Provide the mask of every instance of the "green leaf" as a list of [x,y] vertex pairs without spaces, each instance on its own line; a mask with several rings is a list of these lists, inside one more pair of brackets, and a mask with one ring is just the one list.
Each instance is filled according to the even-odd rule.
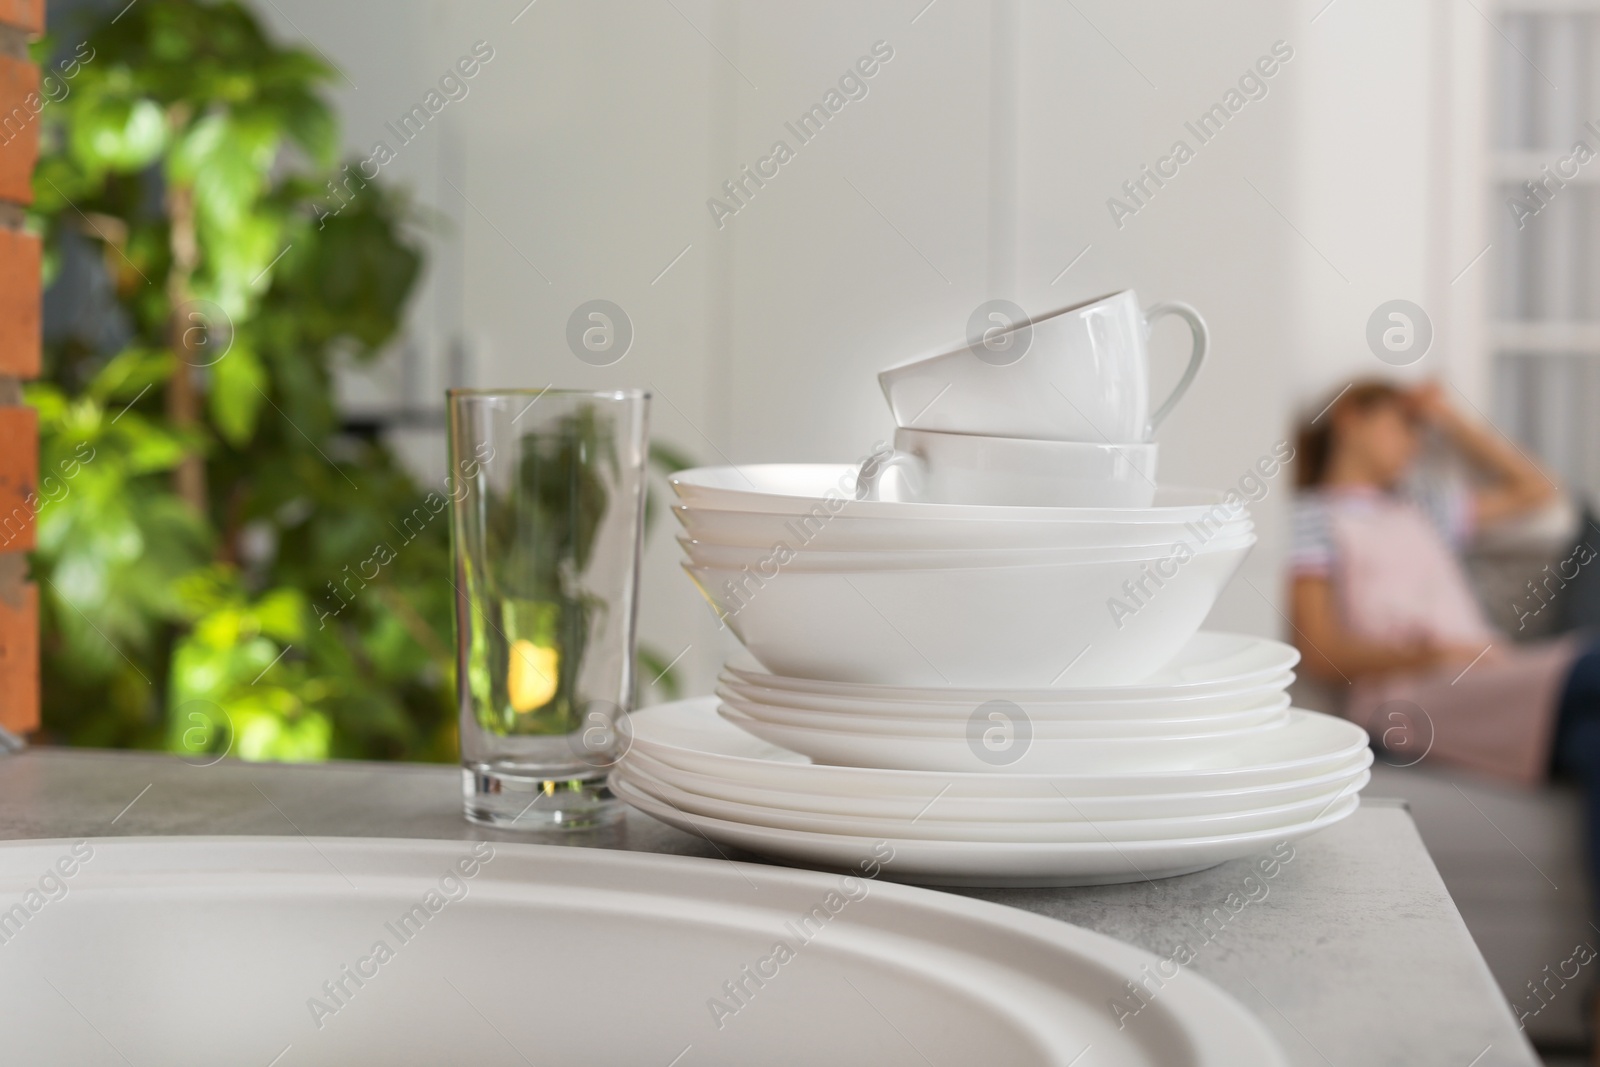
[[215,157],[227,134],[227,119],[219,113],[203,117],[195,122],[180,136],[166,160],[165,167],[169,180],[182,185],[192,184],[201,170]]
[[676,447],[659,441],[653,441],[649,446],[649,464],[662,472],[668,474],[694,467],[696,464],[693,458]]
[[73,118],[71,138],[74,155],[91,170],[137,171],[147,166],[160,154],[166,139],[166,125],[162,108],[150,99],[101,98],[86,100],[79,105]]
[[23,386],[24,401],[38,412],[41,434],[53,429],[66,417],[68,402],[64,392],[53,384],[41,382],[30,382]]
[[303,640],[306,620],[306,597],[299,589],[281,588],[269,591],[256,602],[254,613],[258,624],[263,634],[283,642],[297,642]]
[[310,94],[303,94],[284,104],[284,122],[289,135],[311,158],[316,165],[323,169],[332,169],[337,158],[339,147],[337,125],[331,111],[325,103]]
[[211,368],[211,385],[208,402],[212,418],[223,438],[234,447],[242,447],[253,435],[263,402],[267,378],[265,369],[256,354],[236,339],[233,346],[222,359]]
[[224,309],[234,321],[245,321],[254,311],[254,303],[260,292],[270,285],[274,262],[284,251],[280,219],[257,211],[242,218],[226,229],[216,227],[209,219],[202,229],[209,275],[203,281],[202,293]]
[[126,461],[130,470],[136,473],[146,473],[169,470],[182,460],[188,450],[180,437],[131,412],[125,412],[118,420],[116,428],[126,447]]
[[169,180],[193,187],[196,212],[203,224],[225,232],[241,223],[263,192],[282,134],[266,112],[256,112],[234,116],[214,112],[197,121],[183,137],[168,163]]
[[102,402],[114,400],[132,400],[151,387],[168,380],[177,361],[170,351],[138,347],[125,350],[107,362],[91,381],[88,388],[89,395]]

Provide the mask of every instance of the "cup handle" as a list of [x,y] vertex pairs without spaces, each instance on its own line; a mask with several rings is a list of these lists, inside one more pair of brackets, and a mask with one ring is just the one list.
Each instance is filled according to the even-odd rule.
[[893,469],[900,470],[913,499],[917,496],[922,481],[923,467],[921,458],[911,453],[895,451],[886,455],[870,457],[862,463],[858,471],[855,496],[857,500],[880,500],[881,479],[886,471]]
[[1147,332],[1158,318],[1168,315],[1176,315],[1184,319],[1191,331],[1193,342],[1192,352],[1187,366],[1170,395],[1150,417],[1149,430],[1153,432],[1175,406],[1191,385],[1201,366],[1208,349],[1209,332],[1205,321],[1193,307],[1185,303],[1173,301],[1155,304],[1143,312]]

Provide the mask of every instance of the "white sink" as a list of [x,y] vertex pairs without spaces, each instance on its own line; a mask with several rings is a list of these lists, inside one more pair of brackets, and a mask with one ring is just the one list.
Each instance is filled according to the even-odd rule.
[[1110,1004],[1137,1007],[1125,983],[1158,973],[1156,957],[1089,931],[998,905],[868,879],[721,861],[519,844],[395,840],[275,838],[122,838],[0,844],[0,1036],[7,1063],[154,1067],[563,1064],[680,1067],[709,1064],[1027,1065],[1200,1064],[1234,1067],[1284,1062],[1260,1024],[1217,988],[1187,971],[1160,985],[1145,1007],[1119,1021]]

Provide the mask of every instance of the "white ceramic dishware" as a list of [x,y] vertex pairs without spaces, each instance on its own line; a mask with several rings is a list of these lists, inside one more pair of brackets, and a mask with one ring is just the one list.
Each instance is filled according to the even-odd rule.
[[1248,500],[1236,493],[1172,486],[1158,486],[1152,506],[1139,508],[1091,508],[1011,507],[856,499],[858,464],[755,464],[738,466],[695,468],[671,474],[667,479],[681,501],[689,507],[817,518],[842,514],[878,519],[972,519],[1006,523],[1037,520],[1085,522],[1117,527],[1151,524],[1192,524],[1212,531],[1228,522],[1249,517]]
[[857,498],[1000,506],[1093,507],[1142,508],[1151,506],[1156,489],[1158,446],[1150,442],[1125,444],[1031,439],[937,432],[902,428],[895,433],[895,450],[887,456],[876,455],[862,465],[857,484]]
[[778,569],[817,573],[835,573],[871,570],[925,570],[1046,565],[1060,563],[1140,563],[1172,556],[1181,544],[1193,551],[1221,551],[1251,546],[1255,539],[1254,532],[1232,533],[1200,542],[1185,537],[1162,545],[1106,548],[1084,547],[1028,549],[926,549],[854,551],[834,551],[783,542],[761,548],[725,545],[679,537],[678,541],[691,563],[734,570],[749,567],[766,577]]
[[[1221,735],[1281,722],[1291,703],[1289,695],[1281,691],[1235,709],[1185,718],[1048,718],[1035,716],[1008,702],[1007,712],[1026,717],[1028,731],[1033,738],[1059,741]],[[904,737],[966,741],[974,718],[985,723],[983,706],[949,706],[949,714],[939,717],[916,717],[905,715],[878,715],[832,709],[799,708],[761,700],[759,696],[726,684],[717,686],[716,694],[729,708],[748,718],[781,726],[870,734],[888,738]]]
[[[675,503],[671,510],[690,539],[731,546],[769,548],[778,543],[841,551],[960,549],[993,549],[1135,547],[1172,544],[1195,534],[1181,522],[1128,522],[1061,519],[998,520],[870,517],[856,514],[857,503],[851,503],[836,513],[819,516],[724,510]],[[1218,538],[1253,532],[1253,522],[1246,516],[1226,521],[1210,531]]]
[[[0,845],[0,893],[13,902],[38,896],[40,877],[73,856],[87,858],[70,894],[8,938],[1,977],[7,1062],[18,1064],[284,1065],[598,1064],[924,1064],[924,1054],[906,1035],[946,1063],[1067,1064],[1089,1044],[1097,1066],[1283,1067],[1288,1061],[1257,1018],[1191,968],[1173,976],[1135,1018],[1119,1020],[1105,1005],[1124,996],[1128,979],[1157,968],[1157,956],[1071,924],[984,901],[870,880],[864,859],[894,872],[899,858],[875,841],[841,863],[853,877],[716,859],[519,843],[290,837],[148,837],[12,841]],[[549,963],[548,979],[530,983],[530,964]],[[743,976],[766,972],[764,992]]]
[[[1070,779],[1058,792],[1047,787],[1040,796],[955,796],[948,791],[932,796],[868,792],[847,795],[826,790],[803,791],[682,769],[635,748],[622,763],[639,767],[653,777],[690,792],[738,803],[816,813],[844,814],[906,820],[936,817],[943,820],[993,822],[1090,820],[1105,823],[1123,819],[1162,818],[1255,810],[1329,794],[1364,779],[1374,759],[1371,749],[1364,749],[1330,771],[1284,782],[1152,795],[1072,795]],[[870,790],[870,780],[861,784]]]
[[688,812],[675,807],[620,779],[614,787],[623,800],[662,821],[727,845],[789,861],[841,869],[858,861],[858,857],[878,845],[894,850],[895,863],[885,866],[883,877],[929,885],[981,887],[1043,887],[1099,885],[1152,880],[1196,872],[1282,842],[1297,840],[1341,821],[1359,808],[1358,794],[1335,801],[1320,817],[1287,826],[1230,834],[1157,841],[1107,841],[1054,843],[888,839],[802,831],[741,823]]
[[1096,797],[1165,796],[1287,785],[1340,770],[1363,758],[1370,765],[1371,754],[1366,730],[1345,720],[1312,712],[1300,712],[1280,730],[1254,734],[1241,740],[1217,767],[1190,770],[1076,774],[974,773],[929,772],[823,765],[752,735],[718,716],[716,697],[697,697],[640,710],[632,714],[633,750],[674,767],[731,782],[798,793],[853,797],[918,798],[925,805],[937,798],[1013,798],[1054,800]]
[[1371,777],[1368,771],[1329,790],[1301,800],[1214,814],[1187,814],[1155,818],[1131,818],[1108,821],[1081,819],[980,822],[945,820],[933,815],[911,819],[797,811],[792,809],[726,801],[686,791],[650,774],[639,765],[623,764],[612,773],[614,777],[683,811],[751,825],[812,832],[914,840],[1073,843],[1129,842],[1200,837],[1285,827],[1319,817],[1345,797],[1358,792]]
[[[1003,691],[992,691],[981,700],[956,701],[889,698],[863,700],[753,684],[726,670],[718,678],[718,695],[732,694],[740,699],[772,707],[880,719],[929,719],[939,721],[965,718],[973,709],[990,700],[1005,698],[1038,722],[1061,723],[1104,721],[1131,723],[1168,719],[1205,719],[1281,701],[1296,675],[1287,671],[1251,686],[1210,695],[1164,696],[1151,699],[1083,701],[1031,698],[1021,702],[1008,698]],[[1065,697],[1074,690],[1056,690]]]
[[[1195,379],[1208,347],[1207,326],[1191,306],[1177,302],[1159,303],[1141,312],[1135,293],[1125,290],[1015,323],[1012,327],[970,338],[961,348],[887,369],[878,376],[898,426],[944,432],[1073,441],[1145,442]],[[1189,325],[1192,342],[1188,363],[1170,395],[1151,413],[1147,343],[1152,323],[1166,315],[1176,315]]]
[[776,567],[770,573],[688,564],[683,565],[720,618],[764,667],[776,674],[882,685],[1032,688],[1133,685],[1159,670],[1192,638],[1248,551],[1248,542],[1235,548],[1154,554],[1146,561],[1064,563],[923,570],[862,570],[851,573],[813,573]]
[[1185,697],[1229,697],[1241,689],[1264,685],[1294,668],[1301,656],[1293,646],[1264,637],[1204,630],[1193,637],[1159,670],[1138,685],[1035,689],[1016,687],[969,689],[945,686],[909,687],[856,684],[785,675],[764,669],[749,656],[736,656],[725,665],[725,672],[745,683],[793,692],[873,702],[910,703],[957,703],[971,707],[996,698],[1008,699],[1031,711],[1037,706],[1138,702],[1164,702]]
[[937,735],[890,734],[778,722],[772,717],[755,718],[724,702],[718,713],[744,731],[828,765],[938,772],[1060,774],[1113,774],[1214,769],[1229,764],[1241,747],[1272,733],[1292,729],[1300,717],[1312,713],[1294,710],[1225,733],[1207,732],[1108,738],[1061,738],[1040,735],[1026,719],[1017,719],[1013,708],[977,709],[963,730]]

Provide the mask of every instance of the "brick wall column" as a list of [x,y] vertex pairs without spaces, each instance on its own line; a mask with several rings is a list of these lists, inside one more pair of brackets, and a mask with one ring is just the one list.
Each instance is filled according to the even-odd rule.
[[37,239],[22,232],[24,206],[32,202],[31,177],[38,150],[39,72],[28,60],[28,39],[43,32],[44,0],[0,0],[0,725],[16,734],[31,731],[39,726],[39,632],[37,588],[28,580],[27,552],[33,548],[39,442],[34,412],[22,405],[21,382],[40,373],[40,247]]

